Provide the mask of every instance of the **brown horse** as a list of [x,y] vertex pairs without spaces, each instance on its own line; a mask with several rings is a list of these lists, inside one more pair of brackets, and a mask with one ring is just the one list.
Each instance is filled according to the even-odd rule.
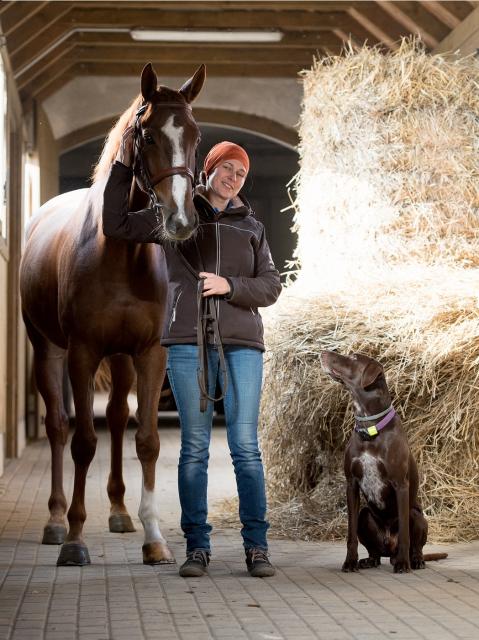
[[[157,205],[166,240],[181,241],[191,236],[198,225],[192,197],[195,166],[195,152],[199,139],[199,130],[192,116],[190,104],[201,90],[205,77],[204,65],[177,91],[158,85],[156,75],[149,63],[141,75],[141,92],[111,131],[96,169],[92,187],[60,195],[43,205],[32,221],[21,266],[21,292],[23,316],[34,351],[37,385],[46,405],[46,428],[52,452],[52,485],[49,503],[50,518],[44,530],[43,544],[63,544],[57,565],[82,565],[91,562],[81,534],[85,518],[85,485],[88,468],[94,456],[97,439],[93,423],[93,395],[95,374],[103,358],[109,363],[112,383],[107,412],[107,421],[111,436],[111,466],[107,489],[111,504],[110,531],[134,531],[124,503],[125,488],[122,475],[122,441],[128,418],[127,396],[136,370],[138,399],[136,448],[144,475],[139,515],[144,528],[143,562],[150,564],[175,561],[160,530],[155,488],[155,468],[160,446],[157,425],[157,409],[166,366],[166,351],[160,344],[167,292],[166,266],[163,249],[158,244],[141,244],[106,238],[101,225],[103,193],[110,167],[116,156],[125,129],[135,123],[135,174],[130,195],[130,211],[141,210],[151,200]],[[68,421],[62,398],[63,364],[66,357],[77,418],[71,448],[75,469],[73,497],[68,513],[69,529],[67,536],[64,518],[66,503],[63,487],[63,450],[68,436]]]

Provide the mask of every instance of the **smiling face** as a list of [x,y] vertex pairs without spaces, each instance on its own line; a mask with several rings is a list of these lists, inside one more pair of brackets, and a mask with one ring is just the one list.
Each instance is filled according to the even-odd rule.
[[222,160],[207,178],[206,192],[206,196],[213,206],[223,210],[231,199],[237,195],[243,186],[247,175],[247,171],[245,167],[239,160],[233,159]]

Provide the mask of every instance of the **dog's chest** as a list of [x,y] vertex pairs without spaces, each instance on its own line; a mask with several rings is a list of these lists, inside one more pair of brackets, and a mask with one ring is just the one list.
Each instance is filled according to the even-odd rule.
[[384,509],[385,505],[383,497],[385,486],[385,482],[380,468],[381,462],[374,456],[368,453],[364,452],[360,456],[353,459],[353,475],[358,478],[361,490],[368,502],[375,504],[380,509]]

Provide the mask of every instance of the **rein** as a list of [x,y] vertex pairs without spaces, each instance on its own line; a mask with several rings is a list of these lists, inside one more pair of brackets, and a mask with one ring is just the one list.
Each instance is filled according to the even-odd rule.
[[[354,429],[355,432],[360,436],[362,440],[369,441],[374,439],[379,433],[383,429],[388,425],[395,416],[396,412],[392,405],[382,412],[371,416],[355,416],[356,423]],[[377,424],[367,427],[361,426],[358,422],[370,421],[383,417]]]
[[[200,391],[200,412],[206,412],[208,401],[215,402],[221,400],[225,397],[228,386],[228,377],[223,345],[219,331],[219,327],[215,302],[213,296],[209,296],[203,297],[203,293],[204,281],[193,268],[179,249],[177,252],[188,271],[197,281],[197,337],[199,368],[197,373],[198,383]],[[220,368],[223,378],[223,390],[218,397],[210,396],[208,392],[208,360],[207,353],[208,335],[213,333],[218,350]]]

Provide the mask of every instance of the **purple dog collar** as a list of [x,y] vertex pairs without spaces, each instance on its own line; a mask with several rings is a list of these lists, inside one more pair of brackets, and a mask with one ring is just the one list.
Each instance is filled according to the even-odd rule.
[[354,430],[358,433],[363,440],[371,440],[379,434],[379,432],[389,424],[396,414],[395,409],[391,408],[387,415],[375,425],[368,427],[361,427],[356,423]]

